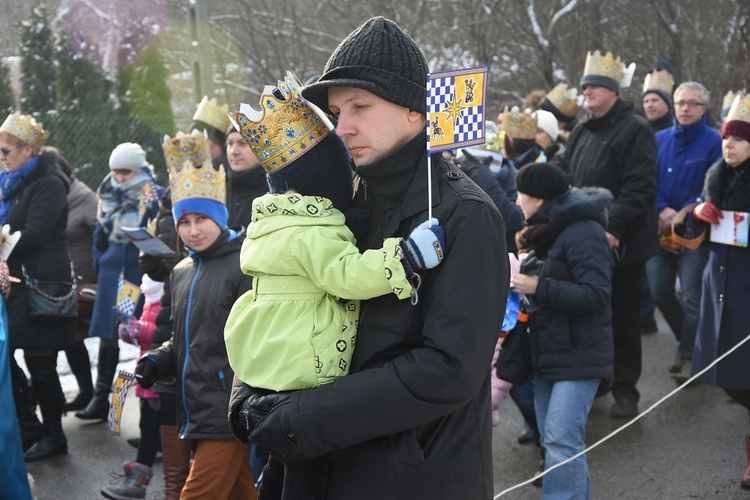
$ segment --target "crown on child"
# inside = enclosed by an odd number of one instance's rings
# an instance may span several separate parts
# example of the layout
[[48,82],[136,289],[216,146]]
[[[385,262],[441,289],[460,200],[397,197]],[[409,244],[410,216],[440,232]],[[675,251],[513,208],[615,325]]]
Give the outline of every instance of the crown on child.
[[228,115],[229,109],[227,104],[221,105],[218,104],[215,98],[209,100],[207,96],[203,96],[193,117],[193,121],[199,121],[203,122],[223,133],[227,130],[229,123]]
[[279,81],[276,87],[266,85],[259,101],[262,110],[257,111],[247,104],[242,103],[239,112],[230,113],[230,120],[248,144],[266,172],[273,173],[283,168],[298,158],[328,135],[331,129],[330,124],[320,116],[300,94],[302,85],[292,72],[287,71],[284,81]]
[[175,137],[165,136],[162,145],[169,174],[170,192],[173,205],[182,200],[198,198],[216,201],[225,205],[226,199],[226,175],[222,165],[218,170],[212,167],[208,143],[204,132],[194,131],[190,134],[184,134],[179,131]]
[[536,115],[532,113],[530,109],[526,109],[522,113],[516,105],[511,109],[505,108],[503,112],[502,129],[508,137],[520,139],[533,139],[537,131],[537,120]]
[[30,115],[21,114],[17,111],[8,116],[0,127],[0,132],[5,132],[19,139],[30,146],[37,152],[45,142],[47,138],[47,134],[43,127]]
[[576,116],[580,110],[582,105],[581,99],[578,95],[577,89],[573,88],[568,88],[566,83],[558,83],[545,97],[554,107],[567,117],[572,118]]
[[750,94],[748,95],[739,94],[735,96],[734,100],[725,120],[727,122],[736,120],[750,123]]
[[596,49],[593,53],[588,51],[583,72],[583,76],[592,75],[602,76],[610,78],[619,83],[620,87],[625,88],[630,86],[636,65],[633,63],[626,67],[618,55],[616,58],[611,52],[607,52],[605,55],[601,55],[600,51]]
[[648,92],[657,90],[662,91],[671,97],[674,86],[674,80],[670,74],[664,72],[660,72],[655,74],[650,73],[645,76],[642,94],[644,94]]

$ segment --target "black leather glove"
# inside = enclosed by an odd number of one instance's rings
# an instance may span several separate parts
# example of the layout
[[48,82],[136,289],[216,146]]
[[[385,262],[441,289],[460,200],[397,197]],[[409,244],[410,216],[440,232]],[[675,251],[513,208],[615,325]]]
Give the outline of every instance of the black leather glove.
[[152,279],[161,272],[164,265],[164,263],[161,257],[154,256],[145,254],[141,254],[138,259],[138,264],[140,268],[144,273],[149,275]]
[[240,442],[247,445],[249,442],[246,428],[240,422],[240,411],[244,402],[250,395],[254,393],[254,389],[240,381],[235,375],[233,380],[232,391],[230,397],[229,405],[228,422],[232,435]]
[[283,463],[287,464],[304,458],[291,427],[290,393],[272,393],[267,395],[257,394],[252,394],[245,400],[239,413],[239,422],[248,434],[249,441]]
[[141,387],[146,388],[151,388],[157,380],[158,372],[158,365],[150,357],[143,357],[136,366],[135,373],[136,380]]

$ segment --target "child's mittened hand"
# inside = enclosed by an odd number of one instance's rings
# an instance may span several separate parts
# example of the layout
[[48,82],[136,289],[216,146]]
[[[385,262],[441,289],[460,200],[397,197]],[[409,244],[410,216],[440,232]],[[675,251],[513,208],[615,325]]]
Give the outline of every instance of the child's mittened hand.
[[133,344],[138,346],[138,340],[141,328],[141,324],[136,320],[132,320],[119,324],[118,329],[118,334],[119,338],[125,342]]
[[442,260],[444,256],[445,238],[445,234],[437,219],[434,218],[430,221],[426,221],[415,228],[407,239],[403,242],[404,254],[413,269],[431,269],[437,266]]

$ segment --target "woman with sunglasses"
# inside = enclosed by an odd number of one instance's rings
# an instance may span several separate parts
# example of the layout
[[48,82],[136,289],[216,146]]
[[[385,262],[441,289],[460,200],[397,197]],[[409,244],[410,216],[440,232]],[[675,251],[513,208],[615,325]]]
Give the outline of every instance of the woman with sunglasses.
[[[31,116],[15,113],[8,116],[0,128],[0,157],[5,169],[0,174],[0,225],[9,224],[11,232],[20,232],[21,236],[7,261],[11,276],[21,278],[24,274],[41,282],[48,281],[72,283],[71,268],[65,232],[68,209],[66,197],[70,182],[59,167],[57,154],[51,153],[38,154],[46,139],[46,131]],[[15,402],[25,456],[27,462],[67,453],[67,441],[62,429],[61,420],[65,400],[56,369],[57,352],[71,344],[73,332],[70,324],[62,321],[42,322],[32,319],[25,279],[13,284],[7,302],[10,344],[11,352],[22,348],[31,380],[31,390],[22,370],[18,367],[11,354],[11,364]],[[36,402],[40,407],[43,423],[39,422],[36,413]]]

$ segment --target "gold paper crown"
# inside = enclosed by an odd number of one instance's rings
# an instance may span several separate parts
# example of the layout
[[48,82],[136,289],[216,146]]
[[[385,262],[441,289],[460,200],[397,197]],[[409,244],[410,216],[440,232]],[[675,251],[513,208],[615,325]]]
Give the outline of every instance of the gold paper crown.
[[536,117],[529,108],[521,112],[516,105],[510,110],[506,107],[503,112],[502,129],[508,137],[520,139],[534,139],[537,131],[537,122]]
[[226,175],[222,165],[218,170],[214,169],[211,163],[207,140],[203,133],[195,131],[188,135],[179,133],[173,138],[165,136],[163,147],[169,175],[171,200],[173,205],[185,199],[204,199],[226,204]]
[[635,68],[635,62],[626,67],[618,55],[616,59],[611,52],[607,52],[603,57],[598,49],[594,53],[588,52],[583,72],[583,76],[592,75],[602,76],[610,78],[619,83],[620,87],[625,88],[630,86]]
[[15,112],[8,116],[0,128],[0,132],[5,132],[19,139],[33,148],[37,152],[45,142],[47,138],[47,134],[43,127],[32,116],[22,114]]
[[229,110],[228,105],[218,105],[215,97],[209,100],[207,96],[204,96],[199,104],[197,109],[193,117],[193,121],[200,121],[205,123],[223,133],[225,133],[230,123],[227,115]]
[[740,94],[736,95],[731,107],[726,117],[725,122],[736,120],[750,123],[750,95],[744,95]]
[[168,171],[174,170],[179,171],[187,161],[194,166],[198,166],[206,164],[211,164],[211,158],[209,146],[205,132],[201,132],[197,130],[193,130],[190,134],[185,134],[178,132],[174,138],[165,134],[162,146]]
[[561,112],[561,113],[570,118],[576,117],[581,108],[581,101],[578,96],[577,89],[573,88],[569,89],[565,83],[559,83],[544,97]]
[[247,104],[241,104],[240,111],[231,113],[229,118],[248,144],[266,172],[271,173],[278,171],[297,159],[328,135],[332,127],[316,113],[308,102],[302,98],[300,93],[302,85],[292,72],[288,71],[284,81],[278,81],[277,87],[266,86],[260,98],[261,111],[257,111]]
[[726,115],[731,107],[736,97],[743,94],[740,92],[736,93],[730,90],[725,95],[723,98],[721,110],[722,110],[722,115]]
[[642,94],[646,94],[644,93],[657,90],[662,91],[671,97],[674,86],[674,81],[671,75],[665,72],[660,72],[655,74],[650,73],[646,75],[644,82]]

